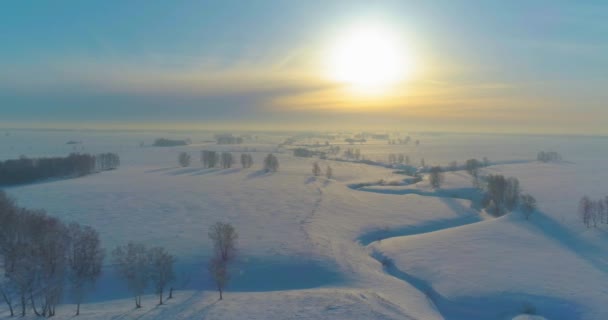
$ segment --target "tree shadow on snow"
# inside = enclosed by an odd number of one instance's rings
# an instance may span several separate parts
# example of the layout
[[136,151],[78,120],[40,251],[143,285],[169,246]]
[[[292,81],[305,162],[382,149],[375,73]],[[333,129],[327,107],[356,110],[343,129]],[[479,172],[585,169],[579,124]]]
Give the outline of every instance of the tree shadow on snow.
[[247,175],[247,179],[251,179],[255,178],[268,176],[272,175],[272,172],[266,172],[266,171],[262,169],[251,173]]
[[170,172],[168,172],[167,175],[171,175],[175,176],[182,175],[190,174],[199,171],[204,170],[206,169],[200,168],[184,168],[182,169],[177,170]]

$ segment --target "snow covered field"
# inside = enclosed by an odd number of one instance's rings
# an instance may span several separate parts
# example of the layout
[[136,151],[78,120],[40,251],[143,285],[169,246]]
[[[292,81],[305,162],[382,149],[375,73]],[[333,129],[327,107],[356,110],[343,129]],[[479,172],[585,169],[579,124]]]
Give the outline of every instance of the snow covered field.
[[[396,181],[408,178],[388,168],[357,163],[320,160],[322,169],[331,164],[335,179],[311,176],[311,166],[315,159],[293,157],[287,149],[278,147],[290,134],[262,134],[242,145],[217,145],[211,142],[213,133],[74,131],[13,131],[0,135],[0,159],[57,155],[73,152],[117,152],[121,159],[120,169],[88,176],[5,188],[23,206],[46,209],[50,214],[97,228],[108,251],[131,240],[165,247],[178,258],[177,297],[159,308],[153,295],[144,300],[144,309],[134,310],[129,294],[107,261],[103,276],[78,318],[87,319],[471,319],[608,319],[608,225],[587,229],[576,214],[579,199],[585,194],[595,199],[608,195],[608,138],[585,137],[431,134],[413,136],[421,145],[390,145],[379,140],[356,146],[368,159],[384,161],[389,153],[405,153],[417,164],[423,157],[428,165],[486,157],[496,164],[483,169],[484,173],[498,173],[519,178],[524,191],[538,198],[539,211],[527,222],[518,211],[496,219],[474,208],[467,198],[472,186],[470,178],[465,171],[449,172],[440,190],[432,190],[426,180],[414,185],[351,187],[361,182]],[[208,278],[206,267],[211,245],[207,237],[208,227],[217,221],[232,222],[239,234],[239,259],[224,301],[218,301]],[[251,169],[203,169],[198,160],[202,149],[253,153],[255,163]],[[151,147],[152,140],[159,137],[192,139],[192,145],[180,147]],[[271,151],[279,156],[280,168],[278,173],[265,173],[260,170],[263,157]],[[539,150],[555,150],[565,159],[557,164],[534,161]],[[185,150],[194,158],[189,168],[179,168],[176,155]],[[58,319],[72,318],[73,306],[59,306]],[[0,317],[7,316],[8,310],[0,303]],[[536,316],[521,315],[526,310],[535,310]],[[65,144],[71,139],[82,144]]]

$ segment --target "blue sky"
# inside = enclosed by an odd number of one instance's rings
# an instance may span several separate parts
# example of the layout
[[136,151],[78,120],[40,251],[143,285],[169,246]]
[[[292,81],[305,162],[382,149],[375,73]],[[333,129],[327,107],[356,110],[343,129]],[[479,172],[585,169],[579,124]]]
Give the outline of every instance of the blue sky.
[[[370,124],[377,127],[438,131],[486,131],[576,133],[608,133],[604,120],[608,115],[608,4],[603,1],[409,1],[36,1],[4,1],[0,14],[0,126],[32,125],[52,127],[93,123],[100,126],[112,124],[126,126],[164,123],[168,126],[239,125],[266,127],[277,125],[306,128],[329,128],[338,123],[358,127]],[[319,68],[324,48],[351,24],[366,21],[381,21],[407,40],[420,62],[422,72],[389,99],[365,102],[365,108],[348,106],[361,104],[353,97],[343,97],[333,88],[337,85],[321,79]]]

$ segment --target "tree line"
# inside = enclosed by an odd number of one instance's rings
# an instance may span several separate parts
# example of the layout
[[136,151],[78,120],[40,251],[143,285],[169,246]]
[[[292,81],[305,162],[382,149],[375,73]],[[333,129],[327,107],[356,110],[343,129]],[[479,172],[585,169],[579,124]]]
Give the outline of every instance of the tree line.
[[158,138],[154,140],[153,146],[161,147],[182,146],[188,145],[190,142],[189,138],[185,140],[173,139],[162,138]]
[[113,153],[104,153],[96,155],[72,153],[66,157],[53,157],[31,158],[23,156],[18,159],[11,159],[0,162],[0,185],[11,185],[29,183],[46,179],[53,178],[76,176],[82,176],[101,171],[116,169],[120,164],[120,160],[118,155]]
[[[201,156],[200,160],[203,168],[214,168],[219,167],[224,169],[231,168],[237,161],[235,156],[229,152],[221,152],[206,150],[201,151]],[[263,170],[267,172],[278,172],[279,164],[278,158],[273,154],[269,154],[264,158],[263,165]],[[240,161],[242,168],[250,168],[253,164],[253,156],[249,153],[242,153],[240,156]],[[185,152],[181,152],[178,156],[178,163],[183,167],[188,167],[191,163],[189,154]]]
[[18,207],[13,199],[0,190],[0,254],[3,276],[0,280],[0,295],[9,308],[12,317],[16,308],[20,308],[22,317],[26,315],[28,304],[36,315],[48,317],[55,315],[56,306],[62,299],[66,285],[77,306],[76,314],[79,313],[81,303],[100,275],[104,254],[98,234],[93,228],[75,223],[67,224],[56,218],[48,215],[42,210],[34,210]]
[[579,207],[578,212],[583,223],[587,228],[596,227],[600,224],[604,223],[608,225],[608,196],[602,199],[594,200],[591,199],[587,196],[583,196],[579,202]]

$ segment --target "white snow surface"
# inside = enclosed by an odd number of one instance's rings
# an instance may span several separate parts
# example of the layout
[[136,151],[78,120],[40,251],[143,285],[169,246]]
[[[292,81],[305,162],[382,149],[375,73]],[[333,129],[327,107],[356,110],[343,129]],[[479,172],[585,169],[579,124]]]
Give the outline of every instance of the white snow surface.
[[[383,160],[390,153],[406,153],[415,162],[424,157],[427,164],[441,164],[486,156],[495,164],[482,171],[517,177],[525,191],[537,197],[539,209],[528,222],[517,211],[497,219],[477,210],[468,199],[472,191],[470,177],[463,171],[449,172],[440,190],[432,190],[426,180],[413,185],[385,186],[373,185],[358,189],[352,187],[361,182],[398,181],[408,178],[388,168],[357,163],[293,157],[287,148],[277,146],[290,134],[257,134],[255,139],[242,145],[214,145],[211,133],[10,130],[8,135],[0,134],[0,159],[57,155],[73,152],[117,152],[121,158],[120,169],[78,178],[57,180],[4,188],[24,206],[45,209],[50,214],[97,228],[108,253],[116,246],[135,240],[151,246],[162,245],[177,257],[176,297],[163,306],[156,306],[157,298],[152,294],[145,296],[143,309],[135,310],[128,291],[115,274],[108,259],[99,285],[82,307],[80,319],[482,319],[608,319],[608,224],[587,230],[576,215],[578,201],[584,194],[596,199],[608,194],[608,138],[438,134],[411,136],[421,141],[421,145],[389,145],[384,141],[371,141],[362,145],[341,144],[341,148],[356,147],[370,160]],[[238,232],[239,257],[224,300],[218,301],[205,269],[211,247],[206,230],[217,221],[231,222]],[[198,160],[202,149],[254,153],[253,168],[202,169]],[[158,137],[193,139],[191,145],[180,147],[151,147],[151,141]],[[277,154],[280,162],[279,173],[267,173],[260,170],[263,157],[270,152]],[[558,163],[540,163],[533,160],[539,150],[559,151],[565,160]],[[333,167],[334,179],[311,176],[311,166],[314,161]],[[68,300],[58,308],[56,319],[72,319],[74,308]],[[183,150],[192,154],[193,164],[187,168],[177,167],[177,154]],[[8,318],[7,306],[0,304],[0,319]],[[526,307],[534,308],[535,315],[524,315]],[[68,140],[83,141],[76,145],[65,145]]]

